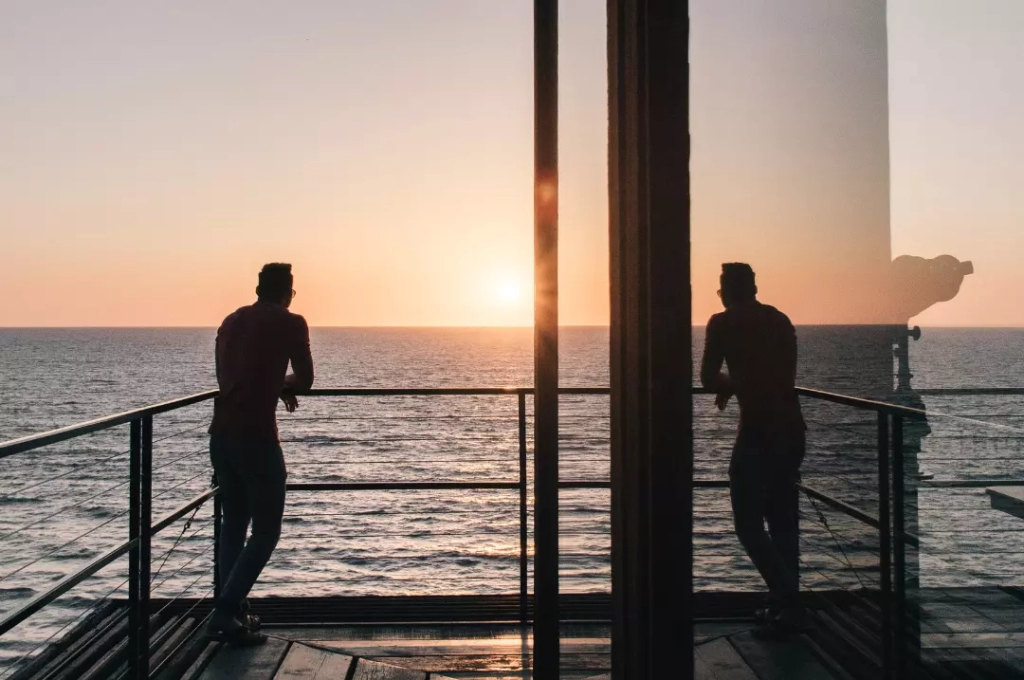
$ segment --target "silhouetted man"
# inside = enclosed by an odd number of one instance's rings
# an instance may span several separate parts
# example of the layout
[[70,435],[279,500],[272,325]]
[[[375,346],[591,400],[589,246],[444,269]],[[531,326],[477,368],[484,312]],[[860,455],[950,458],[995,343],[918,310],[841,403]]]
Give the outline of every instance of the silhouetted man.
[[[755,614],[767,632],[784,633],[803,627],[804,611],[799,602],[798,492],[795,487],[805,452],[805,426],[795,388],[797,349],[795,330],[787,316],[776,309],[757,301],[754,271],[746,263],[723,264],[720,295],[726,311],[713,315],[708,324],[701,370],[701,383],[716,394],[716,405],[723,410],[731,396],[736,395],[740,409],[739,430],[730,465],[731,497],[737,536],[769,588],[769,606]],[[720,372],[723,361],[728,365],[728,375]]]
[[[280,536],[285,499],[286,469],[276,423],[276,405],[280,398],[290,413],[298,407],[295,393],[310,389],[314,377],[307,325],[303,317],[287,311],[295,294],[290,264],[268,264],[260,271],[256,302],[231,313],[219,328],[216,341],[216,370],[220,391],[216,399],[210,433],[210,452],[224,512],[220,540],[219,596],[210,623],[210,634],[236,645],[262,644],[267,638],[259,632],[259,619],[248,613],[246,598],[275,548]],[[251,520],[253,532],[246,542],[246,531]],[[290,361],[294,373],[286,375]]]

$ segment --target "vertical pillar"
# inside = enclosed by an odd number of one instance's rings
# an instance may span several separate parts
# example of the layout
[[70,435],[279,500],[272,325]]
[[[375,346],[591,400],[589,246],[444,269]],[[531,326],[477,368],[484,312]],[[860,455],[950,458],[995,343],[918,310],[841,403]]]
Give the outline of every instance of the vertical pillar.
[[128,676],[130,680],[141,680],[144,676],[139,675],[137,661],[141,653],[142,643],[140,635],[140,584],[141,546],[140,535],[142,472],[142,425],[140,420],[132,420],[129,426],[130,448],[129,477],[129,540],[133,542],[128,555],[129,582],[128,611]]
[[520,551],[520,617],[521,623],[524,628],[528,625],[528,600],[529,594],[528,573],[529,561],[528,528],[528,456],[527,441],[526,396],[525,392],[520,391],[518,395],[518,433],[519,455],[519,517]]
[[680,0],[609,0],[609,151],[612,433],[613,677],[617,680],[693,677],[692,613],[692,478],[693,474],[690,261],[688,3]]
[[535,558],[534,677],[538,680],[555,680],[559,675],[560,646],[559,639],[558,432],[558,144],[557,70],[558,50],[558,0],[534,0],[534,86],[535,184],[534,188],[535,298],[534,354],[535,362]]

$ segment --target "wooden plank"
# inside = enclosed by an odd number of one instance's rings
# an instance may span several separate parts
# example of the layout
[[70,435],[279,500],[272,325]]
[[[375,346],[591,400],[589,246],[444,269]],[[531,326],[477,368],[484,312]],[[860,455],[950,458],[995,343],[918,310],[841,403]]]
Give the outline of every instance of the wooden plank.
[[290,643],[272,637],[263,645],[256,647],[240,648],[224,645],[212,660],[201,675],[199,680],[272,680],[287,651]]
[[364,659],[360,659],[357,664],[351,680],[426,680],[427,676],[425,672],[407,669]]
[[[700,656],[696,655],[694,657],[694,676],[695,680],[719,680],[708,664],[702,660]],[[610,675],[606,677],[610,680]]]
[[716,680],[758,680],[752,669],[733,647],[726,638],[721,638],[695,647],[696,658],[705,664],[708,673],[707,677]]
[[855,680],[851,674],[846,669],[811,638],[806,634],[801,636],[801,640],[817,657],[834,676],[839,680]]
[[982,649],[1019,648],[1024,646],[1024,632],[964,633],[955,633],[935,633],[923,634],[921,642],[922,649]]
[[[197,680],[210,662],[216,655],[223,643],[210,641],[201,638],[195,641],[186,652],[181,660],[176,660],[158,676],[158,680]],[[180,673],[182,665],[186,668]]]
[[152,648],[152,653],[150,661],[150,673],[152,674],[159,665],[170,655],[178,651],[179,649],[193,633],[193,629],[196,623],[193,618],[189,618],[179,624],[176,628],[160,645],[154,645]]
[[[529,656],[511,655],[461,656],[378,656],[373,660],[383,663],[427,672],[454,673],[522,672],[530,668]],[[598,655],[564,654],[560,655],[560,668],[565,671],[599,672],[610,667],[610,654]]]
[[113,624],[121,614],[121,610],[113,602],[107,601],[100,605],[82,621],[56,641],[50,644],[32,661],[20,671],[10,677],[10,680],[24,680],[52,675],[52,671],[76,656],[84,649],[88,647],[94,639]]
[[739,621],[713,621],[711,622],[703,621],[695,623],[694,630],[694,644],[699,645],[709,642],[713,639],[727,636],[750,630],[751,623],[748,619]]
[[[530,653],[530,645],[520,640],[474,640],[470,641],[456,640],[443,643],[433,640],[383,641],[307,640],[292,638],[293,642],[306,644],[318,648],[325,648],[359,657],[400,656],[461,656],[502,655]],[[569,642],[563,641],[561,648],[563,654],[610,654],[611,648],[610,641],[585,641]]]
[[748,631],[732,637],[730,641],[748,665],[761,680],[836,680],[833,676],[809,649],[797,640],[765,641],[755,638]]
[[346,680],[353,658],[344,654],[329,652],[296,643],[291,646],[280,668],[274,678],[276,680]]

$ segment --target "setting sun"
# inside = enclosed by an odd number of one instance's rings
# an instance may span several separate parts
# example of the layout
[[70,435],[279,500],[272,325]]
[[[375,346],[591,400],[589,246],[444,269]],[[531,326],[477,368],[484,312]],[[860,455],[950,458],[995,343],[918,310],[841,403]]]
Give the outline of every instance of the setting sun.
[[519,286],[512,282],[505,282],[500,284],[497,290],[497,296],[500,301],[505,302],[517,302],[521,297],[521,291]]

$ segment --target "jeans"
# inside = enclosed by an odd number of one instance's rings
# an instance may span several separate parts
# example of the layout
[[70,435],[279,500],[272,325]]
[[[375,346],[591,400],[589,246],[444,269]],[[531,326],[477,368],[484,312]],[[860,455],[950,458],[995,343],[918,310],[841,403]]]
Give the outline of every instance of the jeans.
[[800,479],[800,469],[805,453],[805,436],[802,431],[792,432],[758,433],[741,432],[734,447],[730,469],[730,492],[737,537],[768,587],[770,601],[779,606],[785,607],[797,604],[799,589],[799,496],[795,485]]
[[[281,532],[285,499],[286,468],[281,447],[275,441],[250,442],[221,435],[211,435],[210,453],[222,504],[219,577],[220,595],[217,605],[218,612],[233,616],[242,610],[244,602],[277,545]],[[246,540],[246,534],[251,521],[252,535]]]

